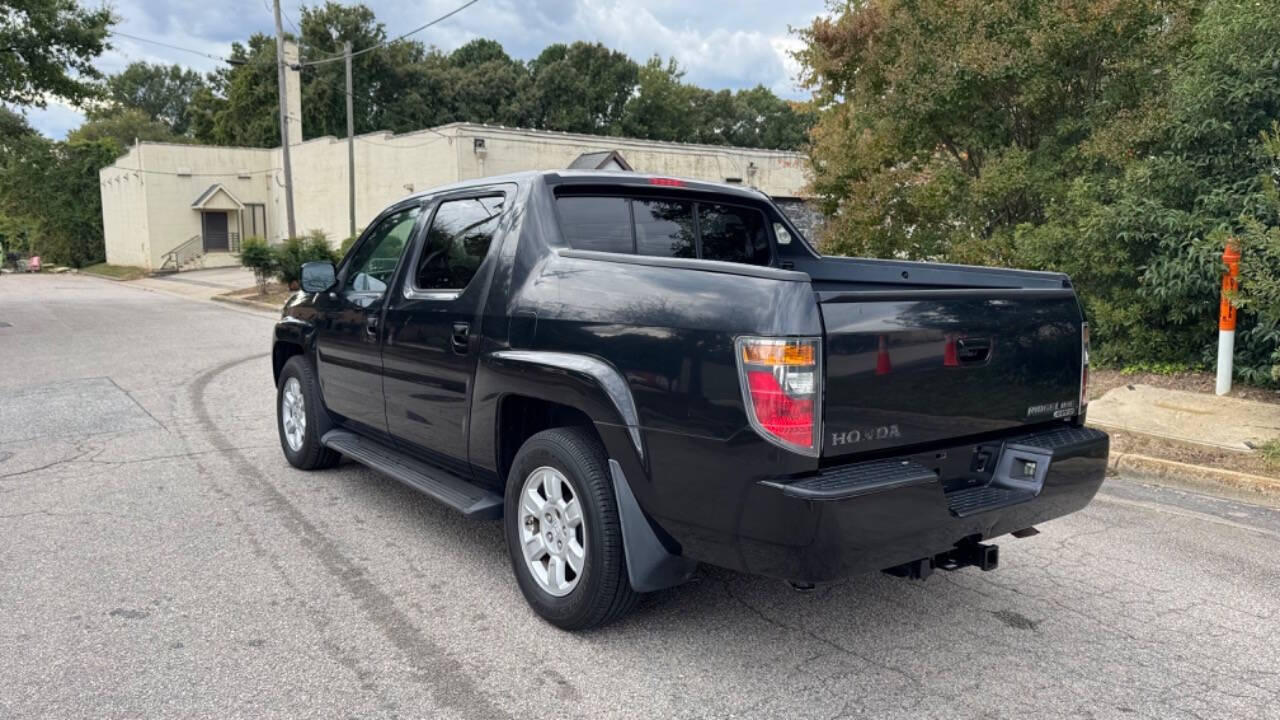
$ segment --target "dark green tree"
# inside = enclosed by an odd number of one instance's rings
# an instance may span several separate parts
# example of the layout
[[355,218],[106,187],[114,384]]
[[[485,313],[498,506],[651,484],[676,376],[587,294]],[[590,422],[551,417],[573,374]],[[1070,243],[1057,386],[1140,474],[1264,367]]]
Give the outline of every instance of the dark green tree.
[[79,267],[101,261],[105,257],[98,170],[116,159],[115,143],[110,140],[53,142],[34,133],[7,145],[0,157],[0,214],[28,229],[27,247],[32,252],[42,255],[47,262]]
[[176,134],[166,122],[149,117],[144,111],[133,108],[119,108],[107,113],[95,113],[82,125],[68,134],[68,140],[90,141],[111,141],[118,156],[138,141],[167,142],[183,143],[191,142],[190,138]]
[[90,117],[101,117],[121,109],[138,110],[151,120],[165,125],[176,135],[187,135],[190,129],[193,99],[197,92],[205,88],[205,80],[200,74],[177,65],[164,65],[136,61],[117,74],[107,77],[105,85],[108,104],[105,108],[91,110]]
[[44,107],[48,96],[55,96],[77,104],[100,93],[95,81],[102,76],[91,62],[107,48],[106,35],[113,18],[107,6],[92,11],[81,7],[73,0],[0,0],[0,102]]
[[458,121],[482,122],[516,126],[528,125],[531,121],[531,109],[526,105],[531,79],[527,67],[522,63],[509,57],[498,42],[486,39],[478,39],[465,44],[448,55],[444,67],[438,70],[442,77],[447,107],[447,122]]
[[737,92],[734,98],[738,123],[734,133],[729,139],[731,144],[747,147],[756,147],[772,149],[798,149],[805,145],[809,129],[814,122],[814,114],[803,104],[789,102],[781,98],[764,86],[757,87]]
[[[341,57],[344,42],[350,41],[355,52],[379,45],[387,40],[386,28],[366,5],[342,6],[330,0],[323,5],[303,8],[300,20],[300,51],[305,61],[336,59],[303,68],[302,79],[303,107],[303,130],[306,137],[346,136],[345,91],[345,67]],[[380,130],[415,130],[435,123],[440,114],[441,99],[431,93],[433,82],[422,88],[420,67],[428,54],[417,41],[402,40],[390,43],[376,50],[356,55],[353,60],[353,109],[355,132],[359,134]]]
[[625,55],[597,43],[576,42],[570,45],[557,44],[549,46],[529,64],[532,77],[533,117],[537,127],[572,132],[602,134],[619,134],[625,107],[639,81],[639,66]]
[[683,82],[684,72],[673,58],[664,63],[660,57],[654,56],[639,68],[637,92],[626,103],[620,127],[620,135],[667,141],[691,141],[698,137],[699,120],[695,111],[695,102],[700,90]]
[[[1168,96],[1170,71],[1177,66],[1200,1],[1018,0],[872,0],[817,20],[802,34],[807,46],[798,54],[821,111],[812,135],[814,186],[832,220],[823,235],[831,252],[886,257],[938,258],[983,264],[1032,266],[1072,271],[1093,320],[1100,358],[1118,357],[1121,342],[1161,353],[1164,322],[1137,294],[1137,278],[1172,217],[1143,213],[1141,197],[1132,206],[1143,225],[1122,233],[1118,215],[1131,212],[1112,202],[1124,165],[1150,145]],[[1083,212],[1092,216],[1086,233],[1073,221]]]
[[[278,104],[278,86],[275,38],[255,32],[249,39],[247,45],[233,44],[230,59],[236,64],[232,67],[218,70],[209,77],[215,88],[225,100],[197,107],[193,114],[212,110],[212,122],[207,135],[196,135],[200,141],[221,144],[261,147],[278,146],[280,142]],[[203,120],[192,119],[196,126],[203,128]],[[197,101],[208,101],[209,98],[198,95]]]

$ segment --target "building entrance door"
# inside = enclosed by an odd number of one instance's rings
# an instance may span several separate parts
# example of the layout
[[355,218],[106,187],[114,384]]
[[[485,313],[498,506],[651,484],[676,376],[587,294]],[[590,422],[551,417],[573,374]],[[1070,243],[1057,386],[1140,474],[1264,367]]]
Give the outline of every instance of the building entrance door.
[[228,218],[228,213],[209,211],[202,213],[203,223],[203,245],[205,252],[229,251]]

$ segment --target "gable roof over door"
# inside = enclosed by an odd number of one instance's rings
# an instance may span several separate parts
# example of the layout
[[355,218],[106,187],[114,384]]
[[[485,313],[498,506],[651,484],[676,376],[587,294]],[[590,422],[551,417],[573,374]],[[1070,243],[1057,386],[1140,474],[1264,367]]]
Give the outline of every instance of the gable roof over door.
[[245,206],[221,183],[215,183],[198,196],[191,206],[194,210],[242,210]]
[[618,151],[613,150],[585,153],[579,156],[570,164],[568,169],[611,170],[630,171],[634,170]]

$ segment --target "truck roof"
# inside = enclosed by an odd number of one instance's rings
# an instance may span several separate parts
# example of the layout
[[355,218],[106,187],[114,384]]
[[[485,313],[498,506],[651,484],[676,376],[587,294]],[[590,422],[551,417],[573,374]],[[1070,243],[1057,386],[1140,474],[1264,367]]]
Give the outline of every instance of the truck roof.
[[623,188],[677,187],[690,190],[714,193],[755,200],[769,199],[766,194],[756,189],[734,184],[713,182],[630,171],[556,169],[552,170],[528,171],[471,179],[432,188],[411,194],[404,199],[428,196],[436,193],[504,182],[525,183],[540,179],[550,185],[573,185],[612,186]]

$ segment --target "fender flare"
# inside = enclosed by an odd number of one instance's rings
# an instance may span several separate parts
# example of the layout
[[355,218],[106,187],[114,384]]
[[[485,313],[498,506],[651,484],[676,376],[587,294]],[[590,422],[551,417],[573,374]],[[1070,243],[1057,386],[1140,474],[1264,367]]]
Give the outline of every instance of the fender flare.
[[539,392],[530,388],[522,388],[522,392],[549,400],[575,406],[597,422],[607,422],[625,427],[638,457],[643,459],[644,455],[637,410],[627,382],[616,368],[602,359],[582,354],[547,351],[515,350],[500,350],[486,355],[488,370],[499,373],[522,366],[526,369],[536,368],[542,371],[575,378],[580,386],[583,381],[596,392],[578,393],[578,403],[568,402],[552,393]]
[[[510,377],[517,371],[534,375],[514,384],[513,391],[575,407],[596,422],[612,424],[624,428],[637,460],[643,461],[644,451],[637,410],[627,382],[620,372],[605,360],[587,355],[550,351],[502,350],[490,353],[485,358],[486,371]],[[658,536],[635,496],[618,459],[609,456],[608,469],[617,504],[629,581],[636,592],[652,592],[681,584],[691,576],[697,564],[695,560],[670,553]]]

